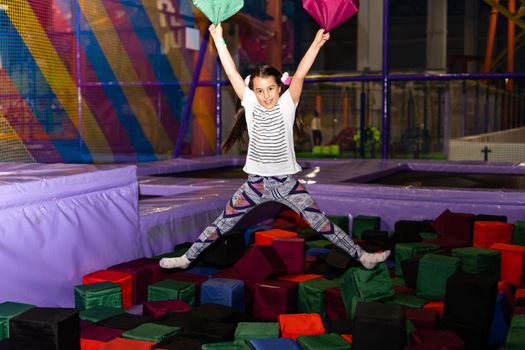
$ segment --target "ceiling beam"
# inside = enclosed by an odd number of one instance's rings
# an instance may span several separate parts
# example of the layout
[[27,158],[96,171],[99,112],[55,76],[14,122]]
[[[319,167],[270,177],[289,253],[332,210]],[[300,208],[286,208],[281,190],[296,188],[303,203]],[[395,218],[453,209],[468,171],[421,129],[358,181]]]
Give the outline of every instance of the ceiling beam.
[[525,15],[524,11],[525,5],[523,1],[521,1],[521,6],[515,14],[511,12],[504,6],[494,0],[482,0],[492,7],[498,10],[498,12],[512,21],[517,25],[524,30],[525,30],[525,21],[520,18],[524,15]]

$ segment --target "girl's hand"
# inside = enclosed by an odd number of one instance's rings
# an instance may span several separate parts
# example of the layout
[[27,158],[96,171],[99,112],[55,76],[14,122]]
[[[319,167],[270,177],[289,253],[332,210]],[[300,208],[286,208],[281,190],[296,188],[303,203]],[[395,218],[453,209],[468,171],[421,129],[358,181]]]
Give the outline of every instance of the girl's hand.
[[209,31],[211,35],[215,42],[218,40],[223,39],[222,28],[221,23],[217,24],[219,25],[214,25],[213,22],[209,27]]
[[317,32],[313,42],[315,44],[319,46],[317,47],[322,47],[330,38],[330,34],[329,32],[325,32],[322,28],[317,31]]

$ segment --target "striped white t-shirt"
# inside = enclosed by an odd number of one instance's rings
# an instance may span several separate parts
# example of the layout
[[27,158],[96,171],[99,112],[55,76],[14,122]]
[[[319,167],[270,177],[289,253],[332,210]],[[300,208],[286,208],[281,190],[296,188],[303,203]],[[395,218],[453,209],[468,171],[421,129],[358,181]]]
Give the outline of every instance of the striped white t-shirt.
[[255,93],[246,87],[242,101],[242,104],[245,109],[246,120],[249,138],[248,151],[245,165],[243,169],[246,173],[263,176],[267,176],[288,175],[297,173],[301,168],[296,160],[294,149],[293,130],[297,105],[293,103],[291,96],[288,90],[280,96],[279,100],[276,106],[270,109],[266,109],[258,103]]

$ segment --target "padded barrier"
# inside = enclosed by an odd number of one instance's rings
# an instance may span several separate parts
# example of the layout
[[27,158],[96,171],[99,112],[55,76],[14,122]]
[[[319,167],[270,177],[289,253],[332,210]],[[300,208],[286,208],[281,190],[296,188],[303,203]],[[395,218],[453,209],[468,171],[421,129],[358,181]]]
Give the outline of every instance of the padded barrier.
[[80,284],[82,275],[122,262],[138,258],[142,254],[138,237],[139,218],[138,213],[138,190],[135,166],[126,165],[29,164],[1,163],[0,171],[0,231],[4,232],[0,254],[0,279],[3,283],[0,289],[0,300],[9,300],[41,306],[51,306],[74,307],[73,286]]

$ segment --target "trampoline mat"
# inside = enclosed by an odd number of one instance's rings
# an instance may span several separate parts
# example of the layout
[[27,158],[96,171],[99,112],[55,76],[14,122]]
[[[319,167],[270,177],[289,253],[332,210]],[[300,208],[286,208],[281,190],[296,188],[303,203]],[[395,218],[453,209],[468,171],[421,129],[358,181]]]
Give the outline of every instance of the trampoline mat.
[[214,168],[200,170],[196,170],[183,172],[171,173],[156,175],[157,176],[179,177],[192,178],[247,178],[248,175],[242,170],[244,168],[241,166],[236,166],[232,167],[228,167]]
[[[473,173],[451,172],[408,171],[400,171],[400,172],[363,182],[368,183],[387,185],[422,187],[459,188],[501,189],[521,190],[525,189],[525,175],[505,174],[491,174]],[[357,181],[347,180],[345,182],[355,182]]]

